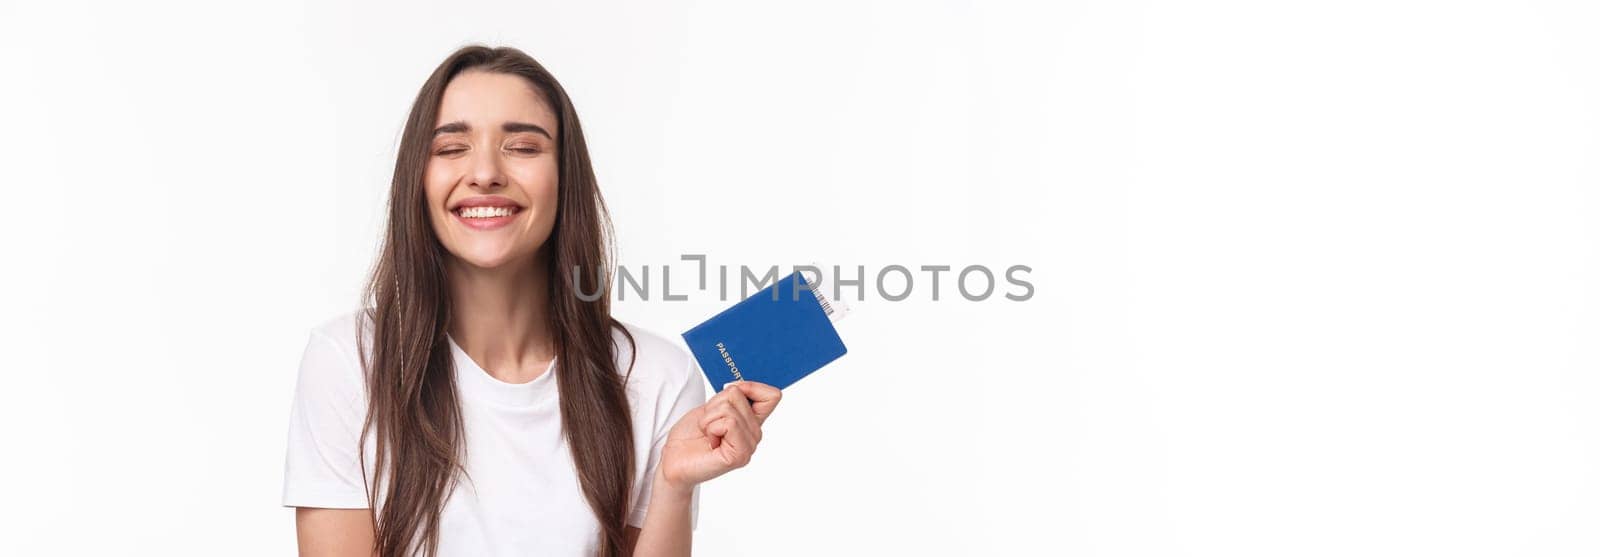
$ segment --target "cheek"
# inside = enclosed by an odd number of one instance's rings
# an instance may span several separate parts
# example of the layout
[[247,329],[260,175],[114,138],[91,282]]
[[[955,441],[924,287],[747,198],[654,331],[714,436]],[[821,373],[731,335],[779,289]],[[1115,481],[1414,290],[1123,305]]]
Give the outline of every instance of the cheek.
[[442,207],[451,186],[455,181],[451,179],[447,169],[441,168],[437,165],[430,164],[423,177],[423,186],[430,211],[435,211]]
[[559,178],[559,172],[552,158],[539,164],[531,165],[524,169],[524,174],[519,181],[526,185],[526,193],[531,203],[537,207],[554,209],[557,198]]
[[559,179],[553,176],[547,182],[543,182],[538,185],[533,193],[537,203],[554,211],[558,202]]

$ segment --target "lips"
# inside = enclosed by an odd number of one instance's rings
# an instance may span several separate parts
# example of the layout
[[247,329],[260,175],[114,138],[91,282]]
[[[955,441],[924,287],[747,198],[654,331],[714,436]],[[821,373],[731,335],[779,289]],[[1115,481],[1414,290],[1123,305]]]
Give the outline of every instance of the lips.
[[497,196],[481,196],[464,199],[450,209],[455,218],[468,227],[480,230],[490,230],[502,227],[510,223],[524,210],[522,206],[508,198]]

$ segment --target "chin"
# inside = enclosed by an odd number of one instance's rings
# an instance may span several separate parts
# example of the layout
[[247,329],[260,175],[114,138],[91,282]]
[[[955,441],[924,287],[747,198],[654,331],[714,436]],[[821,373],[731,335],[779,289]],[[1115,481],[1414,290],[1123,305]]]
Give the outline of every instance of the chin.
[[470,266],[487,270],[497,269],[521,262],[531,260],[531,254],[519,254],[506,250],[486,246],[482,249],[469,249],[456,254],[457,258],[462,262]]

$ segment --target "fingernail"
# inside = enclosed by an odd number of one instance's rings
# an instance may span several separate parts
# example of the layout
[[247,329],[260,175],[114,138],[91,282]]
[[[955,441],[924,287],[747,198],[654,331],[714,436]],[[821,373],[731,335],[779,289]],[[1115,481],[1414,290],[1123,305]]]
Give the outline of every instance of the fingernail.
[[738,381],[734,381],[736,382],[731,382],[723,384],[722,390],[726,391],[727,390],[738,383]]

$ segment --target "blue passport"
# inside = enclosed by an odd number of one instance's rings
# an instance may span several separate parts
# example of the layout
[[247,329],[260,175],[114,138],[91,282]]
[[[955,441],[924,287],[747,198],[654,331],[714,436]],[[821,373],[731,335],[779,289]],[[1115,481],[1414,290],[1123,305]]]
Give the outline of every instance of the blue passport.
[[687,331],[682,335],[714,390],[720,391],[724,384],[739,380],[748,380],[785,388],[845,354],[846,349],[824,308],[825,302],[811,291],[802,273],[793,273]]

